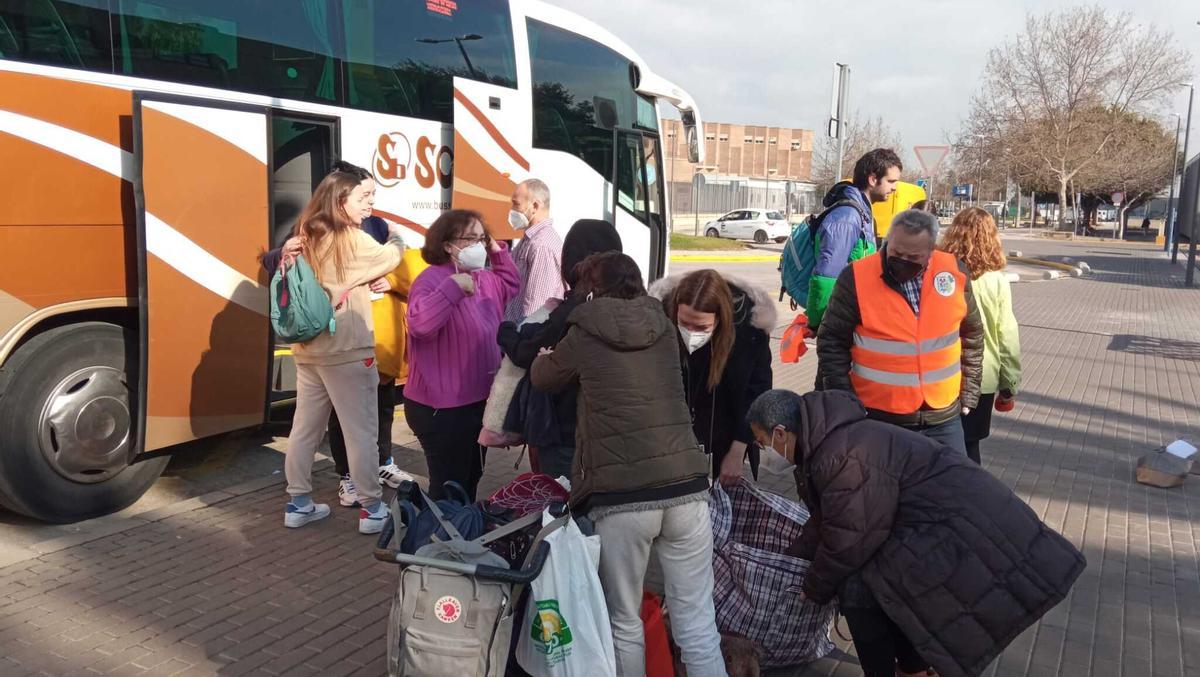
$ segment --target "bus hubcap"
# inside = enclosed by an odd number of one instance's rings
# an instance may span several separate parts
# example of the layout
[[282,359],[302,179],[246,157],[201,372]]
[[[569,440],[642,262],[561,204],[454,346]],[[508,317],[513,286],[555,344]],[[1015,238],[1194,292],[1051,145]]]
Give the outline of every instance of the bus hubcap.
[[41,449],[49,464],[63,476],[76,482],[93,483],[107,480],[127,466],[131,421],[128,402],[128,393],[121,371],[108,367],[89,367],[69,375],[56,385],[42,410],[39,422]]

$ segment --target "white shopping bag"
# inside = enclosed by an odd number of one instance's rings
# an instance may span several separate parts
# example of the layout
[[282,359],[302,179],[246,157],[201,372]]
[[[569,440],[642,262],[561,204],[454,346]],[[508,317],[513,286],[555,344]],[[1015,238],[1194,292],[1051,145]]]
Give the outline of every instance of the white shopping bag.
[[[585,537],[572,519],[565,526],[552,533],[544,540],[551,545],[549,557],[541,573],[531,586],[529,604],[520,633],[516,654],[521,667],[535,677],[616,677],[615,658],[608,613],[598,574],[600,543],[598,536]],[[543,516],[543,525],[553,520],[547,511]]]

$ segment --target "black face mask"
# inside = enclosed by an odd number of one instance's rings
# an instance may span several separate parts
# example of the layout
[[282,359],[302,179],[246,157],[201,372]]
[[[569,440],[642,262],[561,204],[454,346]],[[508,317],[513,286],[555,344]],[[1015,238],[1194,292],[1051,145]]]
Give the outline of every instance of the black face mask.
[[889,275],[897,282],[902,283],[910,281],[920,275],[924,269],[923,265],[893,256],[888,256],[887,261],[887,267]]

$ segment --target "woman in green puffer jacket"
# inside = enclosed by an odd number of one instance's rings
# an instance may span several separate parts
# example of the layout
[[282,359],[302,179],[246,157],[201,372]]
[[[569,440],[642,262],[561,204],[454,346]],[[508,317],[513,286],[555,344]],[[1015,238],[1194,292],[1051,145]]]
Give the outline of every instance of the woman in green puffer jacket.
[[977,463],[981,463],[979,442],[989,436],[993,405],[999,400],[1002,409],[1009,408],[1019,388],[1021,375],[1021,362],[1018,324],[1012,309],[1011,285],[1004,270],[1007,262],[994,218],[985,210],[974,207],[959,212],[943,237],[939,248],[958,257],[970,271],[974,293],[985,327],[983,372],[979,405],[962,418],[968,456]]

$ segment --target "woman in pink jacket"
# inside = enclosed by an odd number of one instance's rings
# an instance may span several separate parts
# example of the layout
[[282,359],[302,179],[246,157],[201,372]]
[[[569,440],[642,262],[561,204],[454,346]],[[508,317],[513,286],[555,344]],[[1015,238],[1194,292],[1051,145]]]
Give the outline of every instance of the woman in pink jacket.
[[520,276],[508,250],[487,235],[478,212],[452,209],[438,218],[428,231],[421,255],[430,266],[418,276],[409,293],[408,322],[410,372],[405,391],[406,419],[423,447],[427,463],[432,497],[441,498],[443,482],[452,480],[462,484],[473,500],[483,470],[485,449],[478,444],[486,400],[502,357],[496,338],[505,307],[520,292]]

